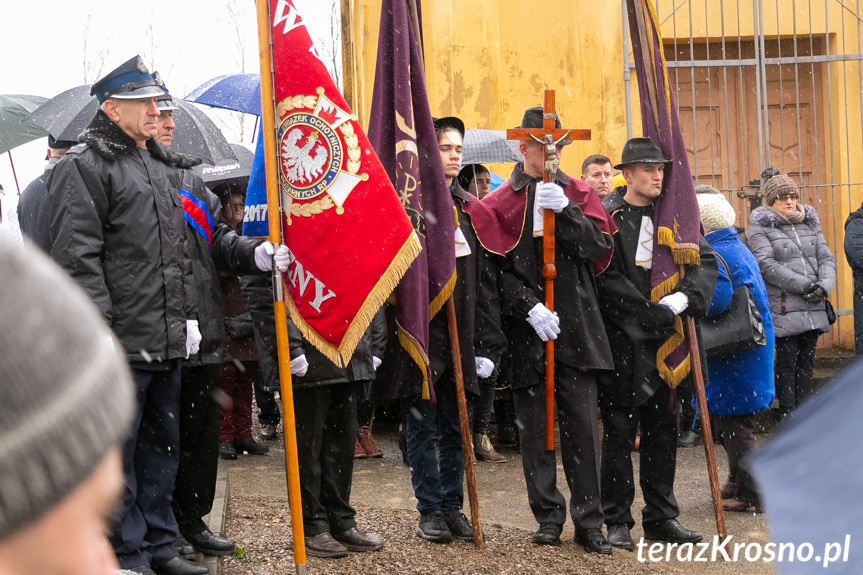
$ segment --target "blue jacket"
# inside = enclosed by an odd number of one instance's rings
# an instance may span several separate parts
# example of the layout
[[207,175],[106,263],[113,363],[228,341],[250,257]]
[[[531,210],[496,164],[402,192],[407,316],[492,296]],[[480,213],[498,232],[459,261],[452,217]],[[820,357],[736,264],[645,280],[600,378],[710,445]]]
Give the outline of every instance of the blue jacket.
[[[705,237],[715,252],[722,256],[730,268],[733,289],[745,284],[752,292],[763,321],[767,342],[765,346],[739,354],[708,361],[709,384],[705,387],[710,412],[719,415],[732,415],[758,413],[769,408],[774,400],[774,361],[775,347],[774,328],[769,306],[767,290],[757,261],[750,251],[738,240],[736,229],[730,228],[710,232]],[[720,276],[717,281],[708,316],[718,315],[730,304],[732,291],[721,263],[719,267]]]

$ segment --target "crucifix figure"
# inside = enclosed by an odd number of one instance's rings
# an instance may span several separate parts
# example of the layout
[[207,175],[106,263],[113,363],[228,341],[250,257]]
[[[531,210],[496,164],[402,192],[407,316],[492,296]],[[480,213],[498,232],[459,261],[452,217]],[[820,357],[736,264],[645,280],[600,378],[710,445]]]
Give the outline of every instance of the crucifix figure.
[[545,170],[548,175],[548,181],[555,181],[560,160],[557,148],[570,134],[572,130],[568,130],[565,134],[555,141],[551,133],[546,133],[541,140],[528,131],[527,134],[534,140],[544,146],[544,152],[545,160],[544,164]]
[[[543,145],[544,167],[543,182],[555,181],[557,175],[559,160],[557,148],[564,140],[590,140],[590,130],[566,130],[556,126],[555,95],[554,90],[545,90],[543,101],[543,118],[542,129],[507,129],[507,139],[538,142]],[[554,248],[555,220],[554,211],[545,208],[543,212],[543,262],[542,275],[545,281],[545,304],[549,311],[554,312],[554,303],[553,286],[556,275]],[[546,449],[554,450],[554,341],[550,339],[546,341],[545,374],[546,398]]]

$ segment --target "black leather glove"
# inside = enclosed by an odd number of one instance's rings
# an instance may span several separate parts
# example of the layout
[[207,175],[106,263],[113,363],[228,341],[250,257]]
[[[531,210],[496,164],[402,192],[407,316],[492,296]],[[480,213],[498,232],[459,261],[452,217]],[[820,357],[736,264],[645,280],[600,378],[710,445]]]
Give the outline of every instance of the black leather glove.
[[816,303],[821,303],[826,299],[827,295],[826,291],[820,286],[814,284],[803,296],[808,302],[818,304]]

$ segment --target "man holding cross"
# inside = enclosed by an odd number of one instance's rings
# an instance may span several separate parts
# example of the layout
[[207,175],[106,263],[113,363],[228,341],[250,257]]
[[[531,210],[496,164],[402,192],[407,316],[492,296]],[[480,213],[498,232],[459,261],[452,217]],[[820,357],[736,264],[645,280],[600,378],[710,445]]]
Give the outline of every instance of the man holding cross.
[[[471,213],[480,240],[488,250],[499,255],[500,272],[498,276],[504,327],[509,343],[508,355],[524,470],[530,506],[540,526],[533,538],[535,544],[558,545],[566,516],[566,501],[556,485],[556,459],[554,451],[546,449],[545,341],[555,340],[554,398],[557,406],[563,467],[572,497],[569,505],[578,541],[590,552],[611,554],[611,546],[602,534],[603,515],[600,500],[596,370],[612,369],[613,360],[595,294],[595,272],[606,265],[611,255],[613,226],[594,191],[586,184],[557,170],[553,181],[544,183],[546,132],[543,128],[543,108],[537,107],[526,110],[520,127],[530,136],[519,144],[525,162],[517,164],[508,181],[482,201],[497,220],[488,224]],[[560,285],[552,313],[544,303],[545,292],[543,270],[543,210],[553,210],[556,233],[556,282]],[[558,156],[569,140],[556,137],[551,141]],[[556,114],[552,114],[557,129],[561,129]]]

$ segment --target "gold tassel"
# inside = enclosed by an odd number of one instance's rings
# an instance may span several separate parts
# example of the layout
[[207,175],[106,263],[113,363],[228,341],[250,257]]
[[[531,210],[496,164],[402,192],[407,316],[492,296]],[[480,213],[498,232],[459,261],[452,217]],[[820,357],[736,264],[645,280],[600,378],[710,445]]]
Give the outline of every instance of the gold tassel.
[[437,295],[429,304],[429,320],[435,317],[449,297],[452,295],[456,282],[456,270],[454,269],[450,278]]
[[679,282],[679,273],[675,272],[674,274],[655,287],[651,291],[651,301],[658,302],[661,298],[670,293],[674,290]]

